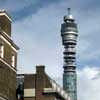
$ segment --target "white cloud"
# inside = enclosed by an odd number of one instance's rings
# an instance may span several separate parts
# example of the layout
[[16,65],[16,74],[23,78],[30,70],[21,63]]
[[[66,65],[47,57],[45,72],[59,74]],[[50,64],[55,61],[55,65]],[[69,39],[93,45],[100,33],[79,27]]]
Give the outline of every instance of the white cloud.
[[100,85],[99,87],[100,83],[100,76],[98,77],[97,77],[100,72],[100,69],[96,68],[98,67],[84,67],[83,69],[78,71],[78,100],[99,100],[100,98]]
[[[22,21],[18,21],[13,24],[13,41],[14,39],[16,43],[19,44],[20,48],[19,56],[18,61],[18,67],[23,66],[24,66],[24,72],[33,72],[34,69],[36,69],[31,67],[34,66],[38,64],[43,64],[47,66],[47,70],[50,75],[52,71],[54,75],[54,76],[58,74],[53,71],[57,69],[57,72],[60,72],[62,69],[62,50],[61,44],[60,29],[60,19],[58,20],[57,14],[59,17],[59,14],[58,9],[55,13],[51,11],[54,10],[54,6],[44,9],[42,9],[35,15],[31,15],[33,16],[28,17]],[[49,10],[49,14],[48,12]]]

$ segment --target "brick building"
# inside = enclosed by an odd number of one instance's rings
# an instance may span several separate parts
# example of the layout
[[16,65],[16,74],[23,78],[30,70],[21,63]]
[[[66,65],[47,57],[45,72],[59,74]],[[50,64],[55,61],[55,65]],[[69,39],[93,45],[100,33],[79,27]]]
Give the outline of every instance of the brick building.
[[18,87],[20,87],[18,91],[20,92],[18,93],[17,91],[18,96],[19,95],[18,97],[20,97],[20,94],[23,95],[24,99],[25,100],[70,100],[70,99],[67,93],[53,80],[46,74],[45,70],[45,66],[37,66],[36,69],[36,74],[18,74],[17,77]]
[[6,11],[2,10],[0,10],[0,100],[16,100],[16,73],[17,57],[17,52],[19,48],[16,45],[12,40],[11,37],[11,25],[12,21],[10,17],[7,13]]

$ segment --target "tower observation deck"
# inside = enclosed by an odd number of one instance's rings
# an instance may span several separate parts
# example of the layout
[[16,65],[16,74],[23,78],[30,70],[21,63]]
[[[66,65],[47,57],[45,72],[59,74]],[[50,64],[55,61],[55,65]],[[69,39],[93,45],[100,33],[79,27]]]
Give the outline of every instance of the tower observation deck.
[[78,36],[77,32],[78,34],[77,25],[75,22],[75,19],[73,17],[70,12],[70,8],[68,8],[68,15],[66,16],[64,16],[64,22],[61,26],[61,33],[62,39],[62,43],[64,46],[64,53],[63,51],[64,57],[64,67],[63,65],[64,70],[63,77],[63,87],[67,92],[71,98],[71,100],[77,100],[77,82],[76,67],[76,52],[77,36]]

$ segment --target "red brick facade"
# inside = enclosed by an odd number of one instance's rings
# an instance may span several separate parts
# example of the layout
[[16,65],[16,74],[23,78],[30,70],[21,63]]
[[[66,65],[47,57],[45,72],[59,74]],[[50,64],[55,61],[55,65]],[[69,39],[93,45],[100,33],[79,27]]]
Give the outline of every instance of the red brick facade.
[[[36,74],[25,74],[21,75],[25,77],[22,78],[24,79],[23,83],[24,87],[23,89],[24,93],[23,96],[24,94],[24,100],[57,100],[55,99],[60,100],[58,99],[63,100],[69,100],[67,96],[67,99],[63,96],[66,95],[68,94],[66,93],[63,95],[59,92],[62,92],[60,91],[65,92],[60,86],[55,83],[56,82],[52,80],[45,72],[45,67],[43,66],[37,66],[36,69]],[[18,75],[18,76],[22,76],[20,75],[22,74]],[[55,86],[52,85],[54,84]]]

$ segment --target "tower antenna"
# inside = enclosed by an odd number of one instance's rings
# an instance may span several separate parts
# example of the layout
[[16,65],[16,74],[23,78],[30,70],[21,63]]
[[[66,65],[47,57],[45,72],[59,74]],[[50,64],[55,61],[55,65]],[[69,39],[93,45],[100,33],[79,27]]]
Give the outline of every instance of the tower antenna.
[[71,13],[71,8],[68,8],[68,15],[72,14]]

